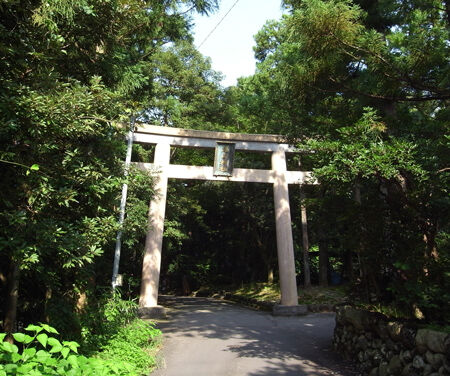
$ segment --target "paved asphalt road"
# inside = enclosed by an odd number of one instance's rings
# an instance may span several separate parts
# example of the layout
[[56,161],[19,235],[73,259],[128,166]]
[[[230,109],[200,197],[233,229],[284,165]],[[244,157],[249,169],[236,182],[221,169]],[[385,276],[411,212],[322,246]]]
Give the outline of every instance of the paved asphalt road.
[[178,297],[166,299],[163,304],[170,307],[168,319],[158,323],[158,327],[164,332],[164,346],[160,356],[160,367],[151,376],[273,376],[277,375],[298,376],[306,375],[311,376],[333,375],[344,376],[356,375],[349,365],[340,360],[331,350],[331,341],[334,325],[334,314],[312,314],[302,317],[274,317],[269,313],[256,311],[218,300],[203,298]]

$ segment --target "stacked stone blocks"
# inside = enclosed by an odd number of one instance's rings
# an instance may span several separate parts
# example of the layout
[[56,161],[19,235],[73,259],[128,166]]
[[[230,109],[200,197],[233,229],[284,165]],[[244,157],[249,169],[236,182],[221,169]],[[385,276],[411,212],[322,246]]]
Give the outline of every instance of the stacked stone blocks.
[[430,329],[420,328],[414,323],[390,321],[387,317],[381,314],[365,311],[347,305],[336,307],[336,324],[333,341],[334,349],[346,359],[356,361],[363,375],[374,376],[386,376],[390,375],[407,376],[450,376],[450,334]]

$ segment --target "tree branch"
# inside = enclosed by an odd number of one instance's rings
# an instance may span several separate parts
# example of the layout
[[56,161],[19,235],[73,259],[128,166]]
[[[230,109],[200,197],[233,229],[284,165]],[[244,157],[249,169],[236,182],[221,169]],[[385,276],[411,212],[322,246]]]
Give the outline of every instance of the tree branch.
[[[450,95],[448,90],[442,90],[434,86],[429,86],[417,81],[410,77],[407,73],[400,71],[397,67],[392,64],[385,58],[381,55],[370,50],[351,44],[339,39],[335,36],[336,41],[344,46],[369,55],[374,57],[384,64],[388,69],[396,73],[396,76],[391,75],[386,72],[382,74],[391,79],[396,80],[408,84],[413,88],[419,90],[424,90],[432,92],[443,95],[447,97]],[[345,54],[359,62],[362,58],[356,56],[349,51],[343,49]]]
[[434,100],[446,100],[450,99],[450,94],[444,95],[435,96],[431,95],[429,96],[415,97],[400,97],[388,96],[390,97],[385,96],[367,93],[350,87],[335,79],[329,76],[328,78],[329,80],[347,91],[360,95],[375,99],[398,102],[418,102]]

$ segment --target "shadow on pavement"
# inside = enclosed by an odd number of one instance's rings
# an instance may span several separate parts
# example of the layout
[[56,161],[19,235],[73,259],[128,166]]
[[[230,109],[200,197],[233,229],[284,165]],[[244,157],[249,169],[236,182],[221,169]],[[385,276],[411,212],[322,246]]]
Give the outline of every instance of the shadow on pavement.
[[240,340],[232,342],[238,344],[226,346],[226,351],[235,353],[238,358],[253,358],[266,359],[267,365],[255,373],[247,373],[252,376],[293,375],[306,375],[310,376],[329,375],[349,376],[358,374],[351,365],[340,359],[331,349],[331,342],[334,325],[334,314],[329,313],[321,314],[311,314],[300,317],[274,317],[269,313],[251,310],[226,302],[207,298],[175,297],[162,296],[159,303],[169,308],[169,316],[168,320],[158,322],[157,326],[167,335],[174,333],[178,336],[189,338],[194,335],[209,338],[228,340],[232,338]]

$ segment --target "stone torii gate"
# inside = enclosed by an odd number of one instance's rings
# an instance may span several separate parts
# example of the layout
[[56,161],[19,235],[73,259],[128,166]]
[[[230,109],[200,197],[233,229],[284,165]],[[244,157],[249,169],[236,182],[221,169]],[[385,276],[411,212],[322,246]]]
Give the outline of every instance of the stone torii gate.
[[[155,150],[154,163],[137,163],[140,168],[159,173],[155,188],[155,196],[149,206],[149,228],[146,239],[143,263],[141,289],[139,305],[141,315],[150,317],[159,315],[165,311],[158,304],[158,294],[164,222],[167,193],[168,179],[194,179],[238,182],[273,183],[277,246],[281,295],[281,311],[284,307],[289,312],[295,312],[299,308],[296,281],[294,253],[288,188],[288,184],[316,184],[310,172],[298,171],[287,171],[286,154],[300,152],[287,144],[282,136],[276,135],[250,134],[204,131],[145,125],[140,125],[133,134],[133,142],[156,145]],[[194,166],[170,164],[170,146],[194,148],[215,148],[215,166]],[[234,150],[271,153],[271,170],[233,168],[232,163]]]

